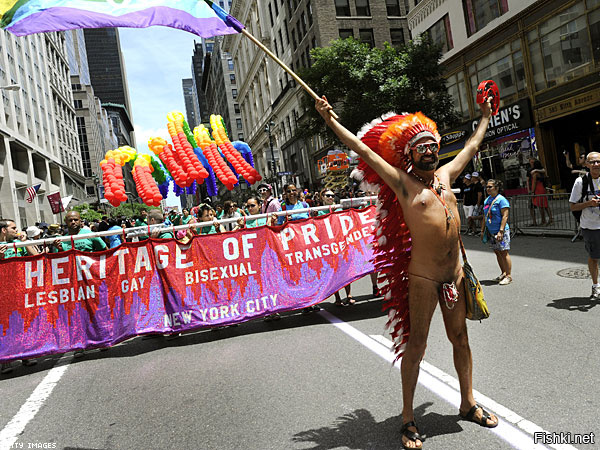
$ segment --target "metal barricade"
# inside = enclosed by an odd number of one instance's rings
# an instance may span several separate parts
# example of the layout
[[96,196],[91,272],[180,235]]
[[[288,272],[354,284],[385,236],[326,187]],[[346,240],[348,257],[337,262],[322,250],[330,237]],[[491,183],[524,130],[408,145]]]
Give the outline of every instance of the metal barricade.
[[506,198],[510,201],[509,225],[515,234],[556,235],[564,235],[577,233],[578,225],[573,215],[570,210],[569,201],[570,194],[566,193],[556,193],[552,194],[532,195],[521,195]]

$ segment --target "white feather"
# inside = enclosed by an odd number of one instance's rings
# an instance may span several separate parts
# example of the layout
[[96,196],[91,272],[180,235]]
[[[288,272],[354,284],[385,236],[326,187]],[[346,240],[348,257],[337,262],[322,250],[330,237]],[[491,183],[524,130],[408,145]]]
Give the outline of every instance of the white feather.
[[358,131],[357,136],[360,140],[361,139],[373,128],[380,123],[386,120],[395,115],[398,115],[394,112],[388,112],[366,124]]

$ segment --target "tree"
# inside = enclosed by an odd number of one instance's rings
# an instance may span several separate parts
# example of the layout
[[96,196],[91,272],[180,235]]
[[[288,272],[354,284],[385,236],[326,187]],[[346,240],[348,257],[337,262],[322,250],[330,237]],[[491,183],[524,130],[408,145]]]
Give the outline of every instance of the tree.
[[161,208],[151,207],[141,203],[133,203],[125,202],[116,207],[111,208],[109,212],[110,216],[115,218],[118,217],[125,217],[132,218],[140,215],[142,210],[148,211],[152,209],[159,209]]
[[[434,43],[428,35],[423,35],[397,50],[386,43],[383,49],[373,48],[352,38],[335,40],[327,48],[316,48],[310,51],[314,62],[311,68],[302,71],[301,76],[315,91],[326,95],[343,124],[351,131],[356,132],[367,122],[387,112],[394,111],[398,113],[421,111],[437,122],[439,126],[452,126],[457,123],[458,117],[454,109],[452,99],[447,91],[442,67],[439,63],[442,55],[440,47]],[[300,133],[306,137],[325,130],[325,124],[314,108],[314,100],[306,94],[304,100],[305,108],[308,112],[308,120],[303,125]]]
[[86,220],[90,222],[102,219],[102,214],[96,210],[92,209],[90,205],[86,203],[73,206],[72,210],[79,212],[82,220]]

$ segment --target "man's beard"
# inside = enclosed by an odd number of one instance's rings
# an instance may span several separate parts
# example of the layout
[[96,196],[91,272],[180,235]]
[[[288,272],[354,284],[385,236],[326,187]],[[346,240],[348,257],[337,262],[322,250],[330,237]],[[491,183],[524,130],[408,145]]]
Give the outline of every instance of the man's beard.
[[426,161],[426,162],[422,159],[418,161],[414,161],[414,157],[412,162],[414,167],[420,170],[427,171],[435,170],[438,164],[439,160],[437,155],[435,154],[434,154],[431,156],[432,160],[430,161]]

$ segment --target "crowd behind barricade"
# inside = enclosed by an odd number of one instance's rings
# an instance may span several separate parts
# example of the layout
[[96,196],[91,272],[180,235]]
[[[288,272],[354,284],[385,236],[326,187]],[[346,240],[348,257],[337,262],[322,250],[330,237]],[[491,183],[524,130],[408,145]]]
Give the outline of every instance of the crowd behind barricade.
[[[375,202],[364,198],[375,194],[367,192],[344,189],[336,191],[328,189],[313,193],[290,184],[284,185],[280,196],[275,198],[271,184],[264,183],[258,186],[257,194],[252,194],[241,204],[228,200],[220,203],[208,198],[190,209],[184,208],[180,212],[176,207],[164,213],[161,209],[142,210],[137,217],[113,217],[103,216],[100,220],[88,221],[82,219],[78,211],[72,210],[66,213],[63,224],[37,223],[20,231],[13,219],[0,218],[0,259],[67,251],[74,246],[77,250],[92,252],[115,248],[126,242],[136,242],[150,237],[160,239],[176,239],[185,244],[196,235],[221,233],[266,225],[277,226],[289,221],[309,218],[309,213],[301,210],[312,207],[334,205],[342,199],[352,198],[347,207],[364,208]],[[71,240],[59,240],[60,237],[118,230],[123,232],[104,237],[93,236]],[[335,293],[335,306],[349,306],[355,303],[349,284],[345,289],[347,299],[341,300],[339,293]],[[52,244],[40,245],[34,244],[16,247],[14,243],[47,240]],[[374,296],[378,296],[377,273],[372,273],[371,278]],[[13,369],[11,362],[4,362],[0,369],[1,374],[10,373]],[[332,206],[329,210],[314,211],[311,215],[318,216],[341,210]],[[205,223],[204,225],[175,231],[173,227],[196,223]],[[263,318],[266,322],[281,319],[278,312]],[[304,315],[321,309],[318,305],[302,309]],[[35,359],[26,359],[21,362],[26,366],[37,364]],[[78,358],[85,354],[84,350],[77,350],[73,355]],[[275,213],[289,210],[289,214],[279,216]],[[268,216],[261,218],[248,218],[261,214]],[[166,337],[174,338],[181,335],[176,333]],[[238,219],[223,223],[227,219]]]

